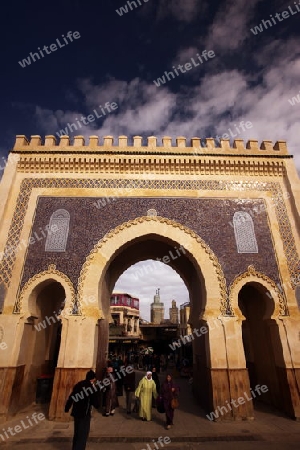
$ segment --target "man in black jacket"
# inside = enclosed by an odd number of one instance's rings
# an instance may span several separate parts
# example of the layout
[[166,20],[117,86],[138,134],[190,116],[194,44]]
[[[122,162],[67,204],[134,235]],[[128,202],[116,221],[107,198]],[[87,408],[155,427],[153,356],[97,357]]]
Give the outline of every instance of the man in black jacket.
[[85,450],[90,429],[91,411],[93,405],[97,409],[100,407],[98,399],[97,388],[95,384],[96,380],[96,376],[94,371],[91,370],[86,373],[86,379],[81,381],[74,386],[73,390],[68,399],[65,406],[65,412],[67,413],[73,404],[71,415],[74,417],[74,433],[72,450]]

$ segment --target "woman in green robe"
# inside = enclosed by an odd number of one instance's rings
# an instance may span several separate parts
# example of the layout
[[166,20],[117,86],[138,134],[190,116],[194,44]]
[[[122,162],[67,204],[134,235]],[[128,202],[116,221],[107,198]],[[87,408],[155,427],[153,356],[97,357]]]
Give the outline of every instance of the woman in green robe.
[[139,408],[139,417],[143,420],[150,421],[152,416],[152,394],[156,400],[157,396],[159,395],[157,394],[156,385],[152,377],[152,372],[148,371],[145,377],[141,379],[137,388],[135,391],[135,395],[139,400],[140,405]]

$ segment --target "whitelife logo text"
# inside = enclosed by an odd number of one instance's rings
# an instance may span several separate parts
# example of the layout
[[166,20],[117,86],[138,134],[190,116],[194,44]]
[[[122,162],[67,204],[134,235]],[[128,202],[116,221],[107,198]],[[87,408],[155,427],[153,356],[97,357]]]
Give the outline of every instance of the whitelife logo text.
[[278,24],[280,22],[291,17],[292,16],[298,14],[300,11],[300,0],[298,3],[294,2],[294,3],[296,10],[295,9],[294,11],[292,6],[288,6],[288,10],[286,10],[280,13],[276,13],[274,18],[272,14],[270,14],[270,19],[262,20],[260,24],[261,25],[257,25],[253,28],[251,28],[251,32],[255,35],[264,31],[264,29],[268,29],[268,28]]
[[[20,421],[20,425],[16,425],[12,427],[8,427],[7,429],[1,429],[3,430],[0,434],[2,441],[4,441],[12,436],[14,436],[18,433],[22,432],[23,430],[27,429],[36,425],[41,421],[45,419],[45,415],[42,413],[38,413],[34,412],[31,416],[32,417],[26,416],[26,419]],[[32,421],[33,419],[34,423]]]
[[168,81],[175,78],[175,73],[177,77],[182,74],[187,72],[195,67],[199,66],[210,59],[216,56],[213,50],[207,51],[206,49],[201,52],[201,57],[198,52],[195,58],[190,58],[190,62],[185,63],[184,65],[180,64],[177,67],[173,66],[173,71],[165,71],[163,75],[155,80],[152,82],[158,87],[165,84]]
[[[127,374],[133,373],[134,369],[132,366],[121,366],[119,370],[114,373],[109,373],[109,377],[106,377],[102,380],[98,380],[90,387],[83,387],[83,390],[75,395],[76,396],[72,396],[73,401],[76,402],[83,400],[85,395],[87,396],[91,395],[99,390],[103,390],[105,391],[107,386],[109,386],[112,382],[114,383],[120,379]],[[114,378],[114,374],[116,374],[118,378]]]
[[59,40],[62,38],[57,38],[55,42],[49,46],[43,45],[45,46],[41,49],[39,46],[38,49],[39,53],[34,53],[30,52],[29,56],[21,61],[18,61],[22,68],[25,68],[28,64],[28,66],[32,63],[30,62],[34,62],[38,59],[39,61],[40,59],[45,57],[44,52],[48,55],[54,52],[60,48],[64,47],[70,43],[71,42],[73,42],[73,39],[78,39],[81,37],[79,32],[77,31],[73,32],[69,30],[66,37],[62,34],[63,41],[66,43],[63,43]]

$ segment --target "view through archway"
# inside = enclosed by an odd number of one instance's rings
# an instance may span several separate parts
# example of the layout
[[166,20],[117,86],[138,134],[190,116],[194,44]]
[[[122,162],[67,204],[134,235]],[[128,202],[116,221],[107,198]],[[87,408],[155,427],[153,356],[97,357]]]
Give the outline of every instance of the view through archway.
[[[118,305],[120,311],[114,312],[114,318],[107,309],[107,304],[110,304],[113,291],[123,291],[123,294],[130,294],[133,298],[141,297],[143,303],[147,296],[149,310],[156,288],[160,288],[160,294],[170,302],[177,299],[178,287],[168,286],[167,276],[171,276],[170,283],[174,280],[182,280],[179,284],[182,290],[180,301],[177,305],[190,302],[190,313],[187,322],[192,323],[194,327],[200,325],[199,317],[205,308],[206,300],[206,292],[204,280],[200,269],[189,252],[182,244],[160,235],[149,234],[126,243],[118,250],[110,262],[103,278],[101,289],[101,304],[106,305],[104,313],[105,319],[100,321],[97,366],[97,373],[101,373],[109,355],[109,350],[112,354],[121,353],[122,357],[128,356],[151,347],[156,355],[159,353],[181,371],[183,360],[188,360],[191,375],[194,361],[198,361],[197,371],[204,373],[207,369],[208,357],[205,342],[207,336],[202,338],[204,345],[183,341],[181,348],[170,349],[170,347],[175,337],[180,337],[171,321],[152,326],[149,322],[150,316],[141,326],[144,330],[144,337],[142,345],[138,348],[137,339],[129,339],[129,336],[110,336],[110,343],[107,338],[106,350],[103,352],[103,344],[109,331],[109,322],[114,326],[120,320],[121,306],[125,309],[126,305]],[[116,282],[126,270],[129,275],[125,283],[121,284]],[[208,392],[203,385],[203,394],[198,396],[204,403],[208,400],[204,391]],[[160,279],[154,268],[156,264],[160,267]],[[145,369],[149,367],[148,363],[141,365]],[[185,335],[189,324],[187,323],[183,334]],[[132,315],[124,320],[134,320]],[[146,304],[142,303],[142,308],[144,313]],[[164,265],[156,261],[165,261]],[[122,325],[126,325],[122,316]],[[135,363],[140,366],[140,360]],[[196,351],[197,357],[193,358]],[[126,335],[128,330],[124,328]],[[166,334],[170,332],[170,338]]]
[[[164,355],[163,360],[168,358],[176,361],[178,368],[182,357],[182,352],[174,352],[170,347],[170,343],[178,338],[181,333],[185,333],[188,323],[180,323],[181,306],[189,304],[189,293],[181,277],[167,264],[158,261],[149,259],[133,265],[122,274],[114,287],[111,305],[112,319],[125,328],[126,339],[119,338],[115,335],[118,330],[113,323],[110,327],[110,354],[119,353],[124,357],[128,355],[131,360],[135,359],[135,365],[146,368],[150,363],[142,364],[142,356],[144,352],[144,359],[152,362],[152,349],[157,365],[157,355]],[[139,330],[135,327],[128,329],[127,323],[136,322],[137,315],[139,319]],[[180,252],[173,251],[172,256],[174,260],[182,256]],[[191,351],[189,364],[192,368],[192,353]],[[126,307],[132,303],[130,310]],[[123,310],[127,312],[126,316],[123,315]],[[121,341],[123,345],[117,345]]]

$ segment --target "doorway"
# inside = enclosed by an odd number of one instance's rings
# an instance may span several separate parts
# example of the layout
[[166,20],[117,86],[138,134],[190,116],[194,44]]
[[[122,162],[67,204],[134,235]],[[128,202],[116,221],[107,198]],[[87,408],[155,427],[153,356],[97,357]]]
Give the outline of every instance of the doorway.
[[30,404],[34,402],[42,403],[46,403],[50,402],[52,390],[54,374],[58,359],[60,346],[62,326],[59,315],[65,304],[65,291],[62,285],[57,281],[51,279],[43,282],[35,287],[30,297],[30,302],[31,306],[30,311],[31,315],[27,319],[24,325],[24,332],[22,337],[19,355],[19,362],[24,363],[24,367],[22,387],[12,403],[12,409]]
[[[252,282],[243,286],[239,293],[238,303],[242,313],[246,319],[243,323],[242,328],[242,336],[246,362],[246,366],[248,370],[252,392],[254,407],[258,408],[262,403],[280,410],[287,410],[286,405],[289,401],[290,397],[288,384],[285,372],[285,366],[281,341],[277,322],[272,317],[275,307],[274,301],[265,287],[258,283]],[[255,391],[255,387],[264,385],[267,386],[267,391],[259,394]]]

